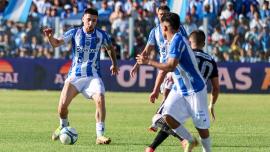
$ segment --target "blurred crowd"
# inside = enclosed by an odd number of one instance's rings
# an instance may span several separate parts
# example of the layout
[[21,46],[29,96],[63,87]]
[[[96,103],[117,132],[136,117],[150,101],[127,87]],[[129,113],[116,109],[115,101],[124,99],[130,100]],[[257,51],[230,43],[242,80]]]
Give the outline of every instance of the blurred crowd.
[[[81,19],[84,8],[96,8],[99,13],[98,27],[110,33],[113,44],[117,52],[117,58],[124,60],[134,59],[134,56],[142,51],[147,41],[151,29],[158,24],[158,20],[156,16],[156,7],[167,3],[166,0],[95,0],[33,0],[27,23],[17,23],[10,21],[3,20],[3,12],[0,12],[0,58],[8,57],[29,58],[63,58],[67,59],[71,58],[71,44],[62,46],[59,50],[60,54],[55,56],[54,50],[40,32],[40,26],[47,26],[55,28],[56,22],[56,18],[60,18],[61,27],[59,31],[60,34],[68,30],[72,21]],[[270,62],[270,37],[269,33],[270,23],[270,14],[269,1],[263,0],[233,0],[229,1],[223,0],[188,0],[188,10],[183,24],[188,34],[197,29],[205,29],[207,26],[207,39],[205,51],[211,54],[217,62],[221,61],[234,62],[259,62],[261,61]],[[134,20],[134,43],[133,51],[129,51],[128,39],[129,37],[129,20],[132,16]],[[102,50],[101,59],[108,59],[106,51]],[[159,56],[157,53],[153,51],[150,55],[154,58]],[[204,20],[207,19],[206,25]]]

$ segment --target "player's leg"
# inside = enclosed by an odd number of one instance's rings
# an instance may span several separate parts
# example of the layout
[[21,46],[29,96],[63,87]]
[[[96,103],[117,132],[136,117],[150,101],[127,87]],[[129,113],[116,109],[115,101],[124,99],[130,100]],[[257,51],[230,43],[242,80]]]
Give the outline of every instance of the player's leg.
[[[187,140],[191,145],[193,145],[191,149],[195,146],[197,145],[197,141],[183,125],[183,124],[187,118],[191,117],[187,108],[186,100],[174,90],[172,90],[168,96],[165,103],[164,108],[163,114],[162,114],[165,121],[169,126],[176,134],[182,138]],[[186,150],[184,151],[188,151],[190,150]]]
[[89,98],[92,98],[95,102],[96,108],[96,112],[95,116],[96,120],[96,132],[97,138],[96,143],[99,144],[109,144],[111,141],[111,139],[104,136],[105,130],[105,121],[106,113],[105,100],[104,93],[105,95],[105,90],[104,85],[101,79],[97,77],[93,77],[95,78],[91,78],[91,82],[90,82],[88,87],[83,91],[83,95]]
[[203,152],[211,152],[211,141],[210,134],[208,129],[203,129],[195,128],[198,130],[200,137],[200,138],[202,145]]
[[200,136],[202,145],[203,152],[211,152],[211,139],[209,135],[210,134],[208,128],[209,130],[210,124],[210,120],[207,102],[207,94],[206,89],[201,90],[203,91],[198,92],[190,97],[191,98],[190,101],[191,112],[193,116],[193,122]]
[[58,106],[58,111],[60,122],[60,126],[54,131],[52,136],[52,140],[57,140],[59,137],[60,132],[62,128],[67,126],[69,125],[68,118],[68,107],[74,97],[79,93],[74,85],[70,84],[72,83],[68,81],[66,82],[65,82],[64,86],[61,92],[60,98]]

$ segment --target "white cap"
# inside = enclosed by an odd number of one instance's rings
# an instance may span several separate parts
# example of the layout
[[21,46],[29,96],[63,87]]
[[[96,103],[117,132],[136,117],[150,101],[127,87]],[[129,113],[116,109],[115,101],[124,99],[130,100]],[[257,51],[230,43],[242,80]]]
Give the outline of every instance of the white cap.
[[71,6],[69,4],[65,4],[67,5],[64,5],[64,9],[71,9]]
[[234,4],[230,1],[229,0],[226,4],[226,6],[232,5]]

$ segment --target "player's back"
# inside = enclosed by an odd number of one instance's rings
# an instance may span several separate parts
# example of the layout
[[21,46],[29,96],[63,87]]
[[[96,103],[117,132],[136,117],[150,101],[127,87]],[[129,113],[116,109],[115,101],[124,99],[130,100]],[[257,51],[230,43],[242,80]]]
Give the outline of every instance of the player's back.
[[214,77],[216,77],[218,76],[218,72],[216,63],[212,57],[208,54],[204,52],[203,51],[198,49],[195,49],[193,50],[198,64],[199,69],[206,82],[210,79]]
[[205,81],[202,76],[198,68],[198,67],[195,56],[193,52],[188,43],[187,39],[182,36],[180,36],[182,35],[178,33],[176,34],[175,34],[171,42],[169,50],[169,57],[173,58],[177,58],[179,60],[179,64],[176,67],[174,71],[173,77],[175,82],[174,89],[177,89],[181,94],[185,96],[201,90],[205,87]]

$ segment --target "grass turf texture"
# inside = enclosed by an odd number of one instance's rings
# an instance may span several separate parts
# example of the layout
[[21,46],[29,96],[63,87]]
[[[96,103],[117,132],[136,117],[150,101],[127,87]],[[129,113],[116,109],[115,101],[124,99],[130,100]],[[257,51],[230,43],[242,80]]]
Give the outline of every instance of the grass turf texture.
[[[149,133],[146,129],[150,124],[153,115],[160,103],[152,104],[147,101],[149,93],[106,93],[107,118],[106,119],[106,135],[112,138],[112,143],[109,145],[95,145],[95,106],[91,99],[90,102],[80,95],[75,98],[70,107],[69,115],[70,125],[76,129],[79,135],[78,142],[74,145],[63,145],[58,141],[55,142],[51,141],[51,133],[59,124],[57,112],[57,108],[60,91],[29,91],[7,90],[0,90],[0,152],[16,152],[21,151],[26,152],[30,151],[47,152],[67,152],[71,151],[82,152],[142,152],[145,148],[154,139],[155,133]],[[270,152],[270,118],[270,95],[243,95],[221,94],[215,109],[216,109],[217,120],[212,125],[211,129],[213,144],[213,152]],[[179,143],[175,138],[170,137],[155,151],[160,152],[177,152],[182,151]],[[186,124],[187,128],[192,131],[194,135],[199,136],[189,120]],[[194,151],[197,152],[201,151],[201,147],[197,147]]]

